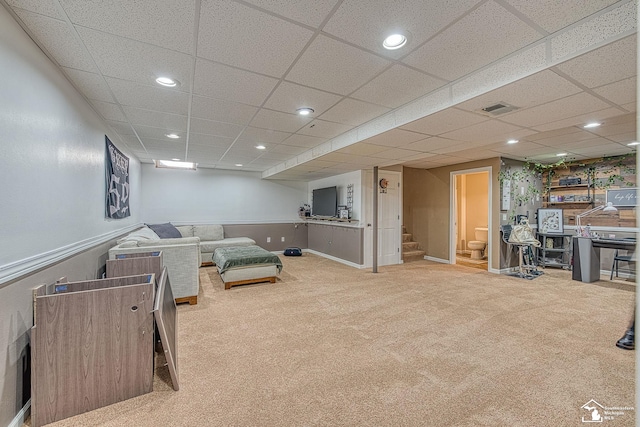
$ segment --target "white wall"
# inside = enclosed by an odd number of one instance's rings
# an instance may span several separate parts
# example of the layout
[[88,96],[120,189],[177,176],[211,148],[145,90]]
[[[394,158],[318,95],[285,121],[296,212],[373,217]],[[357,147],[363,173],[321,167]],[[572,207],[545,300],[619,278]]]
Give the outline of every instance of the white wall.
[[[132,217],[118,221],[106,220],[104,212],[105,184],[105,126],[87,103],[17,24],[4,8],[0,6],[0,250],[0,425],[8,425],[21,407],[20,363],[32,320],[31,288],[39,283],[10,282],[16,275],[42,266],[82,245],[91,245],[139,222],[140,210],[140,177],[139,164],[133,157],[130,164]],[[111,138],[114,143],[123,149],[118,139]]]
[[306,199],[308,204],[311,204],[312,196],[312,191],[315,189],[336,186],[338,195],[338,205],[347,205],[347,185],[354,184],[353,207],[352,218],[362,221],[362,208],[361,203],[362,185],[362,171],[354,171],[338,175],[309,182],[308,189],[308,193]]
[[[0,156],[0,199],[2,203],[0,230],[2,241],[0,248],[0,284],[3,266],[116,230],[139,221],[139,164],[134,157],[130,161],[132,217],[116,221],[105,219],[104,209],[105,187],[104,169],[106,128],[96,114],[65,78],[18,26],[4,8],[0,8],[0,118],[2,156]],[[112,141],[124,151],[124,146],[112,137]]]
[[195,223],[221,223],[225,224],[283,222],[299,220],[298,209],[307,198],[307,184],[303,182],[280,181],[262,179],[260,173],[212,169],[182,170],[157,168],[150,164],[142,164],[142,186],[144,190],[142,196],[142,217],[144,222],[149,223],[169,222],[190,224]]

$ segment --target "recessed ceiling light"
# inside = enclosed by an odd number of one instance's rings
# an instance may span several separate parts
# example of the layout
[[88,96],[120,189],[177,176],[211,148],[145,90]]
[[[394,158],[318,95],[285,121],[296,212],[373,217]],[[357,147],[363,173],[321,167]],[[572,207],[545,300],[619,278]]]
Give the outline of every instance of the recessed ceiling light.
[[297,111],[299,115],[306,116],[314,112],[315,111],[311,108],[305,107],[304,108],[300,108],[295,111]]
[[601,126],[602,123],[596,122],[591,122],[593,123],[589,123],[585,125],[584,124],[584,128],[593,128]]
[[238,163],[234,165],[237,167],[242,167],[243,165],[244,164],[240,164]]
[[254,148],[261,150],[263,150],[267,148],[263,145],[259,145]]
[[180,161],[180,159],[178,158],[174,158],[170,160],[174,161]]
[[173,139],[179,139],[180,137],[180,136],[174,133],[169,133],[171,134],[165,134],[166,137]]
[[166,77],[157,77],[155,81],[159,84],[163,86],[170,87],[174,87],[177,85],[177,81],[173,79]]
[[511,139],[506,142],[509,144],[514,144],[519,142],[519,140],[515,139]]
[[383,47],[388,50],[393,50],[398,49],[404,46],[407,42],[407,38],[405,35],[398,33],[387,36],[383,42]]
[[559,153],[555,155],[558,157],[566,156],[568,154],[566,153]]
[[628,143],[627,145],[630,146],[635,146],[640,144],[640,142],[635,141],[635,142]]

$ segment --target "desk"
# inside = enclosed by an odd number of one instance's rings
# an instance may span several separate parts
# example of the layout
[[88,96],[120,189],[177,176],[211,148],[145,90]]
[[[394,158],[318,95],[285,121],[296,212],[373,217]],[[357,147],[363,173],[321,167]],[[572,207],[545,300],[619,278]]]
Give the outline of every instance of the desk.
[[588,283],[594,282],[600,279],[600,248],[634,250],[636,245],[636,241],[631,239],[597,239],[577,236],[573,238],[573,256],[574,264],[572,274],[572,279]]

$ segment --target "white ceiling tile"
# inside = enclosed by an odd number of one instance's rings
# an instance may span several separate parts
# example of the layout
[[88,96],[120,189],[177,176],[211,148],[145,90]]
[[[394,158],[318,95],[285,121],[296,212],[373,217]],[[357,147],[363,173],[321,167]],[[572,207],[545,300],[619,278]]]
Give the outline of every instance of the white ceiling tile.
[[[479,0],[465,0],[448,2],[445,7],[442,3],[419,0],[406,0],[401,3],[382,1],[344,1],[339,8],[322,30],[374,52],[396,58],[407,53],[407,50],[414,48],[443,29],[453,21],[461,16],[470,8],[477,4]],[[408,32],[410,37],[404,48],[396,51],[385,50],[381,45],[384,39],[392,30],[400,29]]]
[[563,63],[557,66],[559,70],[586,86],[590,88],[594,88],[631,77],[637,75],[636,56],[636,34],[623,39],[600,48]]
[[583,92],[578,94],[567,97],[544,104],[539,106],[517,111],[503,116],[501,116],[501,120],[522,126],[531,127],[554,121],[577,116],[590,112],[602,110],[610,105],[589,94]]
[[110,121],[106,120],[105,122],[115,131],[120,135],[122,136],[127,135],[134,135],[133,129],[132,129],[130,124],[128,123],[114,121]]
[[[305,28],[241,4],[225,0],[212,0],[202,4],[200,20],[200,30],[198,36],[198,56],[227,64],[280,78],[290,66],[314,33]],[[231,37],[234,42],[228,42]]]
[[579,22],[563,31],[556,32],[548,39],[548,43],[551,61],[556,61],[572,57],[573,55],[588,51],[602,43],[607,43],[623,34],[635,34],[637,30],[637,1],[621,1],[610,10],[590,16],[582,22]]
[[394,64],[393,66],[356,91],[351,96],[354,98],[391,108],[396,108],[430,92],[446,84],[445,81],[427,75],[400,64]]
[[247,0],[247,2],[277,14],[302,23],[315,27],[319,26],[338,1],[339,0]]
[[[479,111],[483,108],[502,102],[517,107],[521,109],[542,104],[571,95],[575,94],[582,91],[579,87],[553,72],[549,70],[545,70],[533,75],[484,94],[467,101],[460,103],[455,107],[469,111]],[[543,86],[546,90],[540,90]]]
[[70,20],[75,24],[128,38],[187,53],[192,53],[195,10],[195,0],[182,0],[178,2],[171,0],[136,1],[103,0],[89,2],[85,0],[59,0]]
[[114,100],[105,81],[100,75],[70,68],[66,68],[62,67],[63,71],[71,81],[87,98],[107,102],[114,102]]
[[616,104],[625,104],[635,102],[637,93],[636,86],[637,77],[636,76],[596,88],[593,91],[610,101]]
[[481,153],[479,156],[485,158],[490,156],[484,152],[488,151],[485,147],[485,145],[472,142],[460,142],[460,143],[442,147],[435,149],[430,150],[430,152],[438,154],[450,154],[461,155],[458,153],[464,152],[468,152],[469,150],[473,150]]
[[189,144],[189,155],[196,157],[202,157],[204,156],[221,158],[227,150],[227,148],[223,148],[214,146],[210,146],[196,145]]
[[607,136],[607,139],[626,145],[628,143],[633,142],[638,140],[636,131],[635,128],[632,132],[623,133]]
[[438,137],[430,137],[425,139],[424,139],[407,144],[402,146],[402,148],[407,149],[414,151],[425,152],[434,152],[439,149],[447,147],[454,146],[462,144],[462,141],[456,141],[451,139]]
[[126,106],[125,106],[123,108],[129,122],[136,125],[141,125],[165,129],[183,131],[187,131],[187,116],[167,113],[157,111],[147,110]]
[[[134,125],[133,127],[140,138],[144,141],[149,138],[171,145],[186,144],[186,133],[182,132],[179,130],[168,128],[159,128],[147,126],[139,125]],[[180,138],[176,139],[172,139],[165,136],[169,132],[177,134]]]
[[394,147],[405,145],[425,138],[425,134],[417,133],[397,128],[387,131],[364,140],[367,143],[381,146]]
[[287,76],[288,80],[327,91],[346,95],[364,84],[389,65],[389,61],[354,47],[321,35],[316,38],[299,59]]
[[486,121],[463,128],[442,134],[440,135],[445,138],[449,138],[458,140],[484,142],[491,142],[510,139],[515,137],[516,134],[524,129],[517,126],[495,120]]
[[232,144],[234,140],[231,138],[221,137],[219,136],[190,133],[189,136],[189,147],[195,149],[199,147],[207,147],[210,149],[221,149],[225,150],[229,148]]
[[13,8],[19,8],[42,15],[61,20],[64,20],[64,15],[57,6],[55,0],[7,0],[7,4]]
[[268,152],[273,153],[284,155],[287,159],[302,153],[308,149],[304,147],[299,147],[282,144],[279,144],[272,147]]
[[245,126],[196,118],[192,118],[190,124],[190,132],[201,134],[220,136],[231,138],[236,138],[241,133]]
[[563,150],[572,151],[576,149],[595,147],[604,147],[611,144],[611,141],[604,138],[593,138],[579,141],[559,143],[552,146],[555,148],[559,148]]
[[378,158],[388,159],[392,159],[396,160],[401,159],[405,157],[410,157],[415,156],[422,153],[416,151],[403,149],[395,147],[384,151],[372,154],[371,157]]
[[388,147],[379,145],[375,145],[366,143],[360,143],[340,149],[338,152],[355,155],[362,156],[368,156],[384,151],[388,149]]
[[261,109],[251,122],[252,127],[282,131],[291,133],[295,132],[310,122],[313,118],[301,116],[297,114],[291,114],[265,109]]
[[91,103],[98,113],[106,120],[125,122],[127,121],[118,104],[110,103],[94,100],[91,101]]
[[202,95],[251,105],[260,106],[279,81],[276,79],[246,71],[233,68],[201,59],[198,59],[196,63],[196,69],[194,81],[194,94]]
[[418,132],[428,135],[439,135],[459,128],[468,126],[488,120],[488,118],[475,114],[459,110],[452,108],[453,109],[444,110],[407,124],[400,127],[403,129]]
[[[530,44],[540,38],[541,34],[528,26],[521,20],[493,1],[484,4],[439,34],[427,43],[409,55],[402,61],[441,78],[449,80],[454,80],[480,68],[496,60]],[[434,58],[448,58],[445,60],[434,60]]]
[[304,135],[314,136],[324,138],[332,138],[337,136],[353,128],[350,126],[343,124],[325,121],[317,119],[313,121],[297,132],[298,133]]
[[230,101],[223,100],[199,96],[194,96],[192,102],[192,107],[191,111],[192,117],[218,121],[245,125],[249,123],[258,110],[257,107]]
[[353,126],[357,126],[368,121],[384,114],[391,109],[384,107],[349,98],[345,98],[318,118],[320,119],[344,124]]
[[576,2],[571,2],[552,0],[538,0],[534,2],[527,0],[505,0],[538,25],[548,32],[552,33],[584,18],[616,2],[618,0],[587,0]]
[[583,141],[593,139],[598,137],[591,132],[581,129],[575,128],[577,132],[566,133],[562,134],[551,135],[545,138],[536,138],[535,142],[547,146],[556,146],[556,145],[580,141]]
[[165,88],[141,85],[136,83],[107,77],[106,81],[114,94],[118,102],[124,105],[150,110],[154,110],[181,115],[187,115],[188,107],[189,95],[185,93]]
[[314,147],[323,143],[327,141],[327,138],[316,137],[312,136],[297,134],[293,134],[286,139],[282,142],[283,144],[301,147],[310,148]]
[[314,109],[314,116],[320,115],[340,100],[340,96],[315,89],[288,82],[282,82],[265,103],[265,107],[287,113],[293,113],[298,109],[304,107],[309,107]]
[[103,75],[150,85],[156,84],[155,79],[162,76],[173,78],[181,84],[173,89],[176,90],[188,91],[191,83],[192,67],[192,61],[190,56],[186,54],[113,35],[81,27],[75,27],[82,38],[88,50],[95,60],[98,67]]
[[239,141],[249,142],[251,143],[255,142],[256,144],[263,143],[279,143],[283,141],[292,134],[291,133],[251,127],[247,127],[240,137],[239,136]]
[[595,121],[602,120],[619,115],[622,112],[617,108],[608,108],[602,110],[592,111],[556,121],[548,122],[535,126],[535,129],[539,131],[547,131],[560,128],[574,126],[582,126],[587,123]]
[[56,62],[62,66],[95,73],[97,70],[92,59],[89,55],[84,47],[74,33],[76,31],[65,22],[56,19],[50,18],[20,9],[15,9],[16,14],[24,23],[39,43],[52,55]]

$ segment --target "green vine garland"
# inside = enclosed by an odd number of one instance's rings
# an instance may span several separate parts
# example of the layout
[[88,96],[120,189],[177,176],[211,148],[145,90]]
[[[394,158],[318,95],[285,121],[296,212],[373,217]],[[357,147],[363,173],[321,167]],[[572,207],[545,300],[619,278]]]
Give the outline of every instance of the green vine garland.
[[[527,162],[520,167],[514,168],[507,166],[501,169],[498,175],[498,181],[502,190],[505,181],[518,182],[525,185],[525,191],[521,193],[515,190],[520,187],[512,184],[510,193],[511,205],[509,212],[509,222],[514,222],[516,215],[516,209],[528,203],[534,204],[537,195],[541,195],[549,191],[556,169],[573,167],[581,169],[575,171],[572,175],[586,178],[587,182],[593,182],[594,188],[601,189],[607,189],[614,185],[632,187],[637,183],[625,180],[625,175],[635,175],[636,171],[635,163],[630,166],[626,160],[631,157],[635,157],[635,152],[623,155],[602,157],[585,162],[572,161],[568,162],[563,159],[551,164],[546,164]],[[541,181],[546,175],[546,183]],[[606,178],[593,179],[598,176]]]

